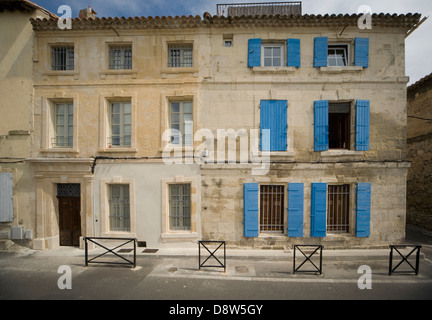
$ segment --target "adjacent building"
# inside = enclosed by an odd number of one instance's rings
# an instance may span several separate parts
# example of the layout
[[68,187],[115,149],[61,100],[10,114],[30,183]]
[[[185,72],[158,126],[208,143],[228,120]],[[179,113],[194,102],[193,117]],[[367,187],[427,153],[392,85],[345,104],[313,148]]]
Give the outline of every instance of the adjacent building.
[[372,14],[372,29],[359,29],[359,15],[301,15],[300,3],[290,3],[290,14],[241,15],[244,9],[226,10],[217,15],[169,17],[99,18],[89,9],[86,16],[71,20],[71,29],[59,29],[57,18],[34,18],[30,19],[35,35],[33,57],[31,102],[28,107],[32,120],[29,155],[22,155],[31,171],[27,187],[35,202],[29,209],[33,248],[43,249],[64,245],[82,245],[83,236],[133,237],[151,247],[174,246],[195,246],[198,240],[225,240],[230,246],[290,247],[294,244],[314,243],[334,247],[368,247],[400,242],[405,237],[407,160],[407,129],[405,55],[405,35],[419,23],[420,14],[393,15]]
[[411,162],[411,166],[408,172],[407,189],[407,222],[411,224],[423,227],[428,229],[432,229],[432,203],[430,190],[432,178],[431,180],[432,139],[432,73],[408,87],[408,141],[407,139],[408,153],[407,158]]

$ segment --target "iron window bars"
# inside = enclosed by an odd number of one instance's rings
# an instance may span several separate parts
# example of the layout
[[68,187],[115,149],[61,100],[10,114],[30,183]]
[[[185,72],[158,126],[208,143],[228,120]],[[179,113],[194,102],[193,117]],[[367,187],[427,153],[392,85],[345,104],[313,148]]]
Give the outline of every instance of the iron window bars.
[[52,46],[51,48],[52,66],[52,70],[74,70],[74,47],[72,46]]
[[130,45],[125,45],[115,46],[111,45],[113,46],[109,46],[109,69],[115,70],[124,69],[132,69],[132,46]]
[[193,44],[172,44],[168,46],[168,67],[178,68],[179,67],[193,67]]

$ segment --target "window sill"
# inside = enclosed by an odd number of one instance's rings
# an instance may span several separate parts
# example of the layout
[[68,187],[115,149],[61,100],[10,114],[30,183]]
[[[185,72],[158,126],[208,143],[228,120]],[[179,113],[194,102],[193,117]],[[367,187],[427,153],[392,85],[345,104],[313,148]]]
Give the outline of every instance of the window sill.
[[198,233],[196,232],[185,232],[179,233],[181,232],[177,233],[161,233],[161,238],[163,242],[178,241],[196,241],[198,238]]
[[136,148],[124,147],[116,147],[114,148],[107,148],[99,149],[98,152],[101,153],[136,153],[138,152]]
[[50,148],[48,149],[41,149],[40,152],[45,153],[63,153],[74,154],[78,154],[79,152],[79,150],[78,149],[70,148]]
[[273,73],[271,74],[278,73],[284,74],[288,73],[292,73],[294,72],[299,68],[293,67],[252,67],[252,71],[255,73]]
[[347,150],[341,149],[335,149],[331,150],[323,151],[320,152],[321,156],[321,158],[329,158],[342,157],[359,158],[364,155],[364,151]]
[[107,75],[130,75],[135,78],[136,78],[138,71],[139,70],[133,69],[104,69],[106,70],[101,70],[99,73],[101,77],[102,78],[103,78]]
[[58,71],[53,70],[51,71],[45,72],[41,75],[46,76],[75,76],[79,75],[79,72],[75,70],[56,70]]
[[132,232],[120,232],[110,231],[108,232],[102,232],[101,235],[102,237],[113,238],[136,238],[136,233]]
[[364,68],[360,66],[346,66],[344,67],[320,67],[320,72],[325,73],[339,73],[358,72],[362,72]]
[[276,160],[282,160],[289,161],[294,160],[295,155],[295,151],[268,151],[262,152],[264,151],[258,151],[258,153],[255,153],[255,152],[251,154],[251,159],[254,160],[262,159],[263,156],[269,156],[271,160],[275,161]]
[[169,144],[167,145],[159,148],[159,152],[161,153],[165,151],[165,149],[170,152],[190,152],[194,152],[194,147],[192,146],[182,146]]

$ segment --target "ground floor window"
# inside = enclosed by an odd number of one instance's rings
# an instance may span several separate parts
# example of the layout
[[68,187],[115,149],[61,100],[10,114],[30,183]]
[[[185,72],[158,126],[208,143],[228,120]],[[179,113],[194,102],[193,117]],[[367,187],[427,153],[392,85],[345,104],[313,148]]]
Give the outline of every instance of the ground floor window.
[[328,185],[327,200],[327,231],[332,232],[336,232],[345,233],[349,232],[349,209],[350,185]]
[[181,230],[191,230],[191,191],[190,184],[169,184],[169,228],[174,231]]
[[109,221],[110,231],[123,231],[130,232],[130,217],[129,184],[112,184],[109,188]]
[[284,228],[284,186],[280,185],[260,185],[260,232],[283,232]]

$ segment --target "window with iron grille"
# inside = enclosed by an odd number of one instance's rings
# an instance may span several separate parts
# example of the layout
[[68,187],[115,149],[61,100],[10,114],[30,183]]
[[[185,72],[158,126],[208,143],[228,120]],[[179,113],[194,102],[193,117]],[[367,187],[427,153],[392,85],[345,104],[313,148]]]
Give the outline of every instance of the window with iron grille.
[[260,185],[260,232],[283,232],[284,228],[284,186],[278,185]]
[[192,67],[193,65],[193,45],[191,44],[171,44],[169,45],[168,46],[168,67]]
[[130,45],[110,45],[109,48],[109,69],[115,69],[113,70],[124,69],[132,69],[132,46]]
[[350,185],[328,185],[327,200],[327,231],[332,232],[336,232],[345,233],[349,232],[349,207]]
[[74,47],[72,46],[52,46],[51,49],[51,56],[52,70],[74,70]]
[[169,187],[169,224],[170,230],[174,231],[183,230],[191,230],[191,193],[190,184],[170,184]]
[[69,148],[73,146],[73,103],[56,103],[54,107],[55,109],[55,126],[55,136],[52,140],[52,147],[58,147]]
[[111,135],[108,139],[108,147],[131,147],[131,102],[111,102],[110,105],[110,123]]
[[126,232],[130,231],[130,220],[129,185],[125,184],[114,184],[109,186],[109,226],[111,231],[121,231]]

